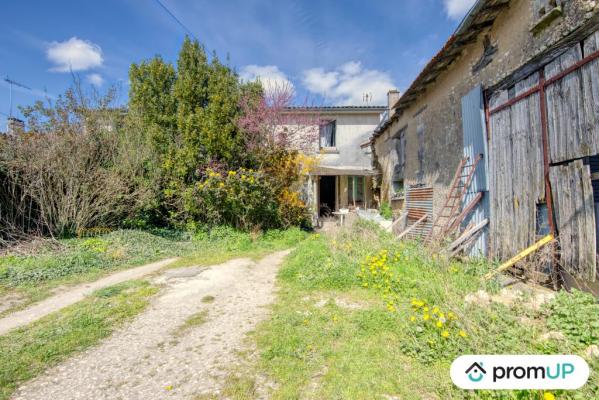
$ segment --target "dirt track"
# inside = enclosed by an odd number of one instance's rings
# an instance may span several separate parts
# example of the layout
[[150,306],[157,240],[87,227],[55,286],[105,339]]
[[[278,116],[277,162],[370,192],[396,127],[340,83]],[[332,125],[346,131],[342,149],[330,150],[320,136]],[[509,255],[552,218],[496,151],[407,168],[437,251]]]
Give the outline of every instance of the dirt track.
[[[270,254],[257,263],[247,259],[238,259],[207,268],[192,268],[168,271],[156,279],[165,286],[146,311],[133,321],[97,346],[74,357],[21,387],[14,395],[13,399],[109,399],[146,400],[172,398],[177,399],[189,399],[199,395],[218,394],[222,387],[223,379],[237,360],[237,351],[242,349],[245,335],[268,315],[266,306],[274,300],[275,278],[278,269],[288,251]],[[202,312],[206,313],[206,322],[182,331],[180,327],[191,317]]]

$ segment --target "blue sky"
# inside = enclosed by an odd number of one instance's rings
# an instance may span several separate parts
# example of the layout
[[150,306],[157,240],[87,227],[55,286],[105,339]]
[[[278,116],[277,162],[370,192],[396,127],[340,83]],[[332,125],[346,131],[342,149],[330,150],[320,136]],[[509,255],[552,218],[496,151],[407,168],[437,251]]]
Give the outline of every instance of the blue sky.
[[[363,104],[364,92],[372,95],[372,104],[383,104],[388,88],[406,89],[427,61],[443,45],[475,0],[336,0],[313,1],[305,0],[276,1],[256,0],[160,0],[203,43],[209,52],[215,51],[222,60],[229,56],[231,64],[245,80],[260,76],[263,83],[288,82],[295,88],[299,104],[305,101],[321,104]],[[14,113],[18,116],[17,104],[28,104],[47,95],[51,98],[63,92],[72,81],[71,70],[78,75],[86,85],[94,85],[101,90],[115,84],[120,88],[120,101],[125,103],[127,96],[127,72],[130,64],[158,54],[173,63],[186,32],[155,0],[120,0],[86,1],[65,0],[39,1],[12,1],[3,5],[3,21],[0,25],[0,77],[7,76],[28,86],[33,90],[13,89]],[[0,81],[0,131],[4,128],[6,115],[9,111],[9,90],[6,82]]]

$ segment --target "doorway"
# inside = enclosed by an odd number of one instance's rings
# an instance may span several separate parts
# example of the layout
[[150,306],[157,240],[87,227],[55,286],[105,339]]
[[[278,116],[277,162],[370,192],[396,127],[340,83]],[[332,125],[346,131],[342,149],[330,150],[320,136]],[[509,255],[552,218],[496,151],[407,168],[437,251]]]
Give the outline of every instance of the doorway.
[[329,217],[334,210],[335,212],[336,198],[336,176],[321,176],[319,182],[319,215],[322,217]]

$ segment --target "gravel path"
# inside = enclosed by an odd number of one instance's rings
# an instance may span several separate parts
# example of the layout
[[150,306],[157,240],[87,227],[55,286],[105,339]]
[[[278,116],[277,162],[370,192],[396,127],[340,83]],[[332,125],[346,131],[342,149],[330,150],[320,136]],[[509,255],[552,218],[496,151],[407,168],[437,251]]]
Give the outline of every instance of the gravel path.
[[177,257],[168,259],[115,273],[106,277],[90,283],[83,284],[70,288],[66,291],[48,298],[23,310],[12,313],[0,320],[0,336],[15,328],[23,326],[35,321],[49,314],[82,300],[87,296],[97,290],[126,281],[140,278],[157,271],[177,260]]
[[[272,254],[255,263],[248,259],[239,259],[207,268],[191,268],[167,271],[155,280],[166,286],[146,311],[127,326],[118,331],[99,345],[74,357],[24,385],[14,394],[13,399],[111,399],[142,400],[163,399],[192,399],[203,394],[218,394],[224,378],[237,361],[237,351],[244,349],[244,336],[268,315],[267,305],[274,300],[274,281],[278,269],[289,250]],[[189,319],[201,312],[206,312],[206,321],[185,330],[180,329]]]

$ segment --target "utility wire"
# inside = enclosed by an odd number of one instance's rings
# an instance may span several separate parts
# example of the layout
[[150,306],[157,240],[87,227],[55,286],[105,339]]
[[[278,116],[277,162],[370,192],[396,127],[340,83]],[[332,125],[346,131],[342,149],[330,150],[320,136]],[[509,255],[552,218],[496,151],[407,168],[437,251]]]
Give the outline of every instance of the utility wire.
[[198,40],[195,35],[191,32],[192,31],[186,27],[167,7],[159,0],[155,0],[158,5],[175,20],[177,24],[185,30],[193,39]]

